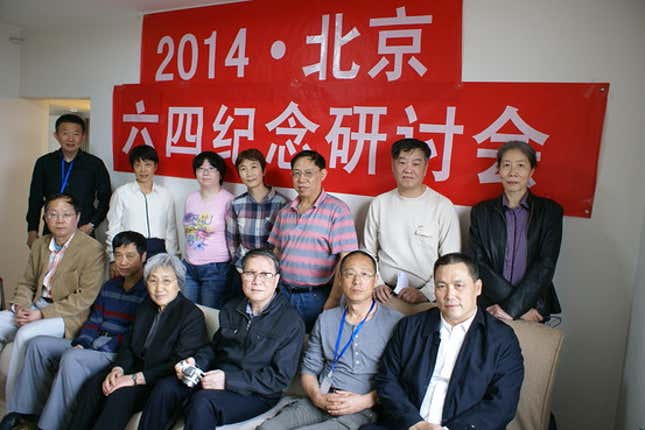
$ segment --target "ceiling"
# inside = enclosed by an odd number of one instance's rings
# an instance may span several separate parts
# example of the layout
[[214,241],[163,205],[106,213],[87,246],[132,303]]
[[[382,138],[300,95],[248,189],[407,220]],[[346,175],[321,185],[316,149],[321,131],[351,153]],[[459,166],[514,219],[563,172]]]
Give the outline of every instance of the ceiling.
[[0,0],[0,23],[10,24],[28,30],[48,27],[54,24],[60,24],[70,20],[81,19],[89,20],[122,15],[135,14],[216,4],[229,3],[240,0],[110,0]]

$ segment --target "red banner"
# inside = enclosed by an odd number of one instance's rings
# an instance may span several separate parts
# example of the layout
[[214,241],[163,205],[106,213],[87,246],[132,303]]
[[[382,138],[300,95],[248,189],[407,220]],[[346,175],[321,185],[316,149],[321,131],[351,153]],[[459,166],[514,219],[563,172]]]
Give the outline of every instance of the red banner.
[[[253,147],[263,150],[269,163],[268,182],[290,188],[289,161],[296,152],[309,148],[320,151],[328,161],[329,174],[323,186],[330,191],[373,196],[393,188],[389,151],[392,142],[403,137],[416,137],[427,142],[432,151],[427,183],[459,205],[471,205],[501,192],[494,161],[496,148],[505,140],[528,140],[538,152],[540,162],[533,185],[536,193],[553,198],[564,206],[566,215],[590,217],[595,187],[596,169],[609,84],[511,83],[461,83],[461,0],[314,0],[304,3],[291,0],[257,0],[246,2],[145,15],[143,22],[141,84],[114,87],[114,168],[123,171],[131,170],[126,155],[133,145],[146,144],[156,146],[161,158],[159,174],[192,178],[191,158],[203,150],[215,150],[231,164],[241,150]],[[225,180],[238,181],[233,172]]]
[[460,0],[309,0],[305,2],[292,0],[256,0],[246,2],[144,15],[141,62],[141,83],[175,82],[231,84],[240,83],[305,84],[339,81],[354,85],[382,87],[392,82],[458,82],[461,76],[461,22],[462,4]]
[[[402,137],[413,136],[426,141],[432,150],[427,182],[432,188],[447,196],[456,204],[470,205],[500,193],[495,166],[495,151],[502,141],[520,139],[529,141],[538,152],[540,161],[535,176],[534,192],[554,199],[563,205],[567,215],[590,217],[595,187],[596,167],[609,84],[493,83],[440,84],[401,82],[377,89],[339,82],[293,82],[289,85],[269,85],[245,82],[228,85],[127,85],[114,87],[114,166],[116,170],[130,171],[126,154],[133,145],[148,144],[156,146],[161,159],[158,173],[169,176],[192,177],[191,158],[202,150],[214,150],[230,161],[243,149],[254,147],[266,154],[269,165],[268,182],[290,188],[289,161],[294,153],[305,148],[316,149],[327,158],[330,173],[323,186],[330,191],[373,196],[393,188],[389,151],[392,142]],[[234,172],[225,180],[238,181]]]

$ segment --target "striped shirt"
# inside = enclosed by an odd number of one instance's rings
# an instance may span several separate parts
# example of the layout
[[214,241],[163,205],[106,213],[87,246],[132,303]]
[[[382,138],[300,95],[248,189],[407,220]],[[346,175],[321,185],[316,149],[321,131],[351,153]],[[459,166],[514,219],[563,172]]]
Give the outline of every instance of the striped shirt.
[[257,202],[247,191],[234,199],[226,216],[226,239],[229,251],[233,261],[237,267],[241,268],[241,260],[249,250],[259,248],[268,249],[272,246],[268,244],[269,233],[273,227],[278,211],[290,202],[286,197],[273,189],[271,189],[261,202]]
[[331,280],[340,253],[347,252],[357,249],[357,239],[355,227],[351,213],[347,205],[341,200],[322,191],[314,205],[302,214],[298,214],[297,209],[299,198],[294,199],[290,205],[280,210],[268,240],[270,244],[279,249],[281,254],[281,281],[294,286],[312,286],[326,284]]
[[105,283],[92,307],[91,315],[81,328],[76,338],[72,341],[72,345],[80,345],[87,349],[93,349],[93,343],[99,336],[110,336],[110,340],[100,346],[97,350],[104,352],[117,352],[125,334],[135,318],[135,313],[138,306],[148,294],[147,289],[142,278],[128,291],[123,290],[124,278],[119,277],[110,280]]

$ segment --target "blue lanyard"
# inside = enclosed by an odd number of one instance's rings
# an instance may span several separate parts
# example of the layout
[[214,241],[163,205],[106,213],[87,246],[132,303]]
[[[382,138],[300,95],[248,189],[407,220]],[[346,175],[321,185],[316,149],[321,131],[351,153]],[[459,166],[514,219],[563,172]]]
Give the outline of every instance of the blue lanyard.
[[75,160],[72,160],[69,165],[69,169],[65,169],[65,161],[64,157],[61,157],[61,187],[59,193],[63,193],[69,181],[69,179],[73,166]]
[[338,362],[343,355],[351,344],[356,336],[359,332],[366,321],[368,317],[372,311],[375,305],[375,300],[372,300],[372,302],[368,312],[363,319],[353,330],[348,341],[345,344],[339,354],[338,352],[339,348],[341,342],[342,334],[345,322],[346,312],[347,314],[347,308],[344,309],[339,326],[339,328],[335,345],[334,356],[330,368],[330,373],[333,373]]

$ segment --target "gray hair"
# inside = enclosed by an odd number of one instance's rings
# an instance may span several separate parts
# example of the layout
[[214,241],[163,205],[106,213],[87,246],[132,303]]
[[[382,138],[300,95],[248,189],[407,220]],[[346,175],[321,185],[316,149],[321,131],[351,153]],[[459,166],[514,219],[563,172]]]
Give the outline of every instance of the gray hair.
[[176,276],[180,290],[183,290],[186,274],[186,268],[178,257],[164,253],[160,253],[147,260],[144,269],[144,280],[147,280],[151,273],[159,267],[172,269]]

